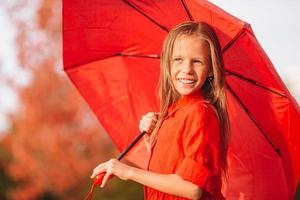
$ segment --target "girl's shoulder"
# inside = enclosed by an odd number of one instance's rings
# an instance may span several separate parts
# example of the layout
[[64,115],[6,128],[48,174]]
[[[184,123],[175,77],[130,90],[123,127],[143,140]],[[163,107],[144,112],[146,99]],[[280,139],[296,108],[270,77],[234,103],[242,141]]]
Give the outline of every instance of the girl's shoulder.
[[209,119],[213,118],[214,119],[218,119],[218,116],[216,108],[209,102],[204,100],[201,100],[197,101],[185,106],[182,110],[183,113],[181,113],[187,117],[199,118],[197,117]]
[[204,113],[202,112],[206,112],[213,109],[213,105],[211,105],[211,103],[205,100],[198,100],[200,101],[196,101],[186,105],[182,110],[182,111],[187,113],[188,115],[188,113],[192,114],[190,113],[197,114],[195,113],[202,114]]
[[[195,134],[201,136],[199,135],[205,136],[211,142],[215,143],[215,141],[218,141],[219,134],[220,128],[220,123],[214,109],[214,107],[211,103],[204,101],[198,101],[184,107],[180,112],[181,112],[181,122],[185,128],[185,131],[183,131],[184,137],[191,138],[195,136]],[[205,134],[203,135],[203,133],[208,133],[210,134]]]

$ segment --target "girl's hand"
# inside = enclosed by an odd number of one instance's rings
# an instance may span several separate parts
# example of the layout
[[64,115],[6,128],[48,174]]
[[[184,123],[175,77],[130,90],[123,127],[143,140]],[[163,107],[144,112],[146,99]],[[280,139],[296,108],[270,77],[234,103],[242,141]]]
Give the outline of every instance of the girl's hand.
[[145,134],[143,138],[145,143],[146,147],[148,153],[151,154],[151,149],[152,145],[150,136],[155,127],[158,120],[158,117],[159,113],[151,112],[150,112],[143,116],[142,115],[142,119],[140,121],[139,128],[141,132],[145,131],[148,133],[146,134]]
[[143,115],[140,121],[139,125],[139,129],[141,132],[145,131],[148,133],[146,134],[151,134],[151,133],[154,129],[157,122],[159,113],[153,112],[149,112],[145,115]]
[[111,175],[114,175],[118,177],[123,180],[128,180],[130,177],[132,173],[132,167],[123,163],[116,159],[110,159],[109,161],[99,164],[93,171],[91,178],[94,178],[99,174],[106,171],[106,173],[104,177],[102,182],[101,187],[104,187],[108,179]]

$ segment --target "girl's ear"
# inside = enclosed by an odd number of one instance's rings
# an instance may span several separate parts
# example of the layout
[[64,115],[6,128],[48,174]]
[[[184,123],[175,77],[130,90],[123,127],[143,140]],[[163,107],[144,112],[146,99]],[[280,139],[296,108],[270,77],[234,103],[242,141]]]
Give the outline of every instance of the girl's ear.
[[208,80],[212,81],[213,79],[213,71],[212,70],[208,73],[207,77],[207,81]]

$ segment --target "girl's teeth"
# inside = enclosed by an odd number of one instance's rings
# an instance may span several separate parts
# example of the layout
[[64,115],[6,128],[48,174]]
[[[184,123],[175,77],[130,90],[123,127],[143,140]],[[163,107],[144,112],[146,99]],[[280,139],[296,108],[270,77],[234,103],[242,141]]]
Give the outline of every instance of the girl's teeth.
[[195,82],[195,80],[181,79],[179,79],[179,81],[185,84],[191,84]]

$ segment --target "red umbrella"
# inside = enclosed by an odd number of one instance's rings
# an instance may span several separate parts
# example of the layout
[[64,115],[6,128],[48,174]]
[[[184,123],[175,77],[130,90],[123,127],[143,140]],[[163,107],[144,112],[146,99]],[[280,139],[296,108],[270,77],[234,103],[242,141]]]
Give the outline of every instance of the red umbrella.
[[[138,134],[138,120],[145,112],[158,110],[155,94],[159,71],[159,56],[164,38],[170,29],[181,22],[191,20],[204,21],[213,26],[222,46],[226,72],[228,108],[232,131],[232,141],[228,157],[229,161],[229,182],[224,184],[223,193],[227,199],[292,199],[300,173],[299,149],[300,137],[298,133],[300,129],[300,109],[282,81],[265,53],[257,41],[249,24],[234,17],[212,4],[203,0],[181,0],[176,1],[158,0],[139,1],[135,0],[91,0],[87,1],[77,0],[63,0],[63,46],[64,68],[71,80],[92,109],[118,149],[122,151]],[[147,155],[143,143],[139,143],[128,157],[139,166],[146,168],[147,164]]]

